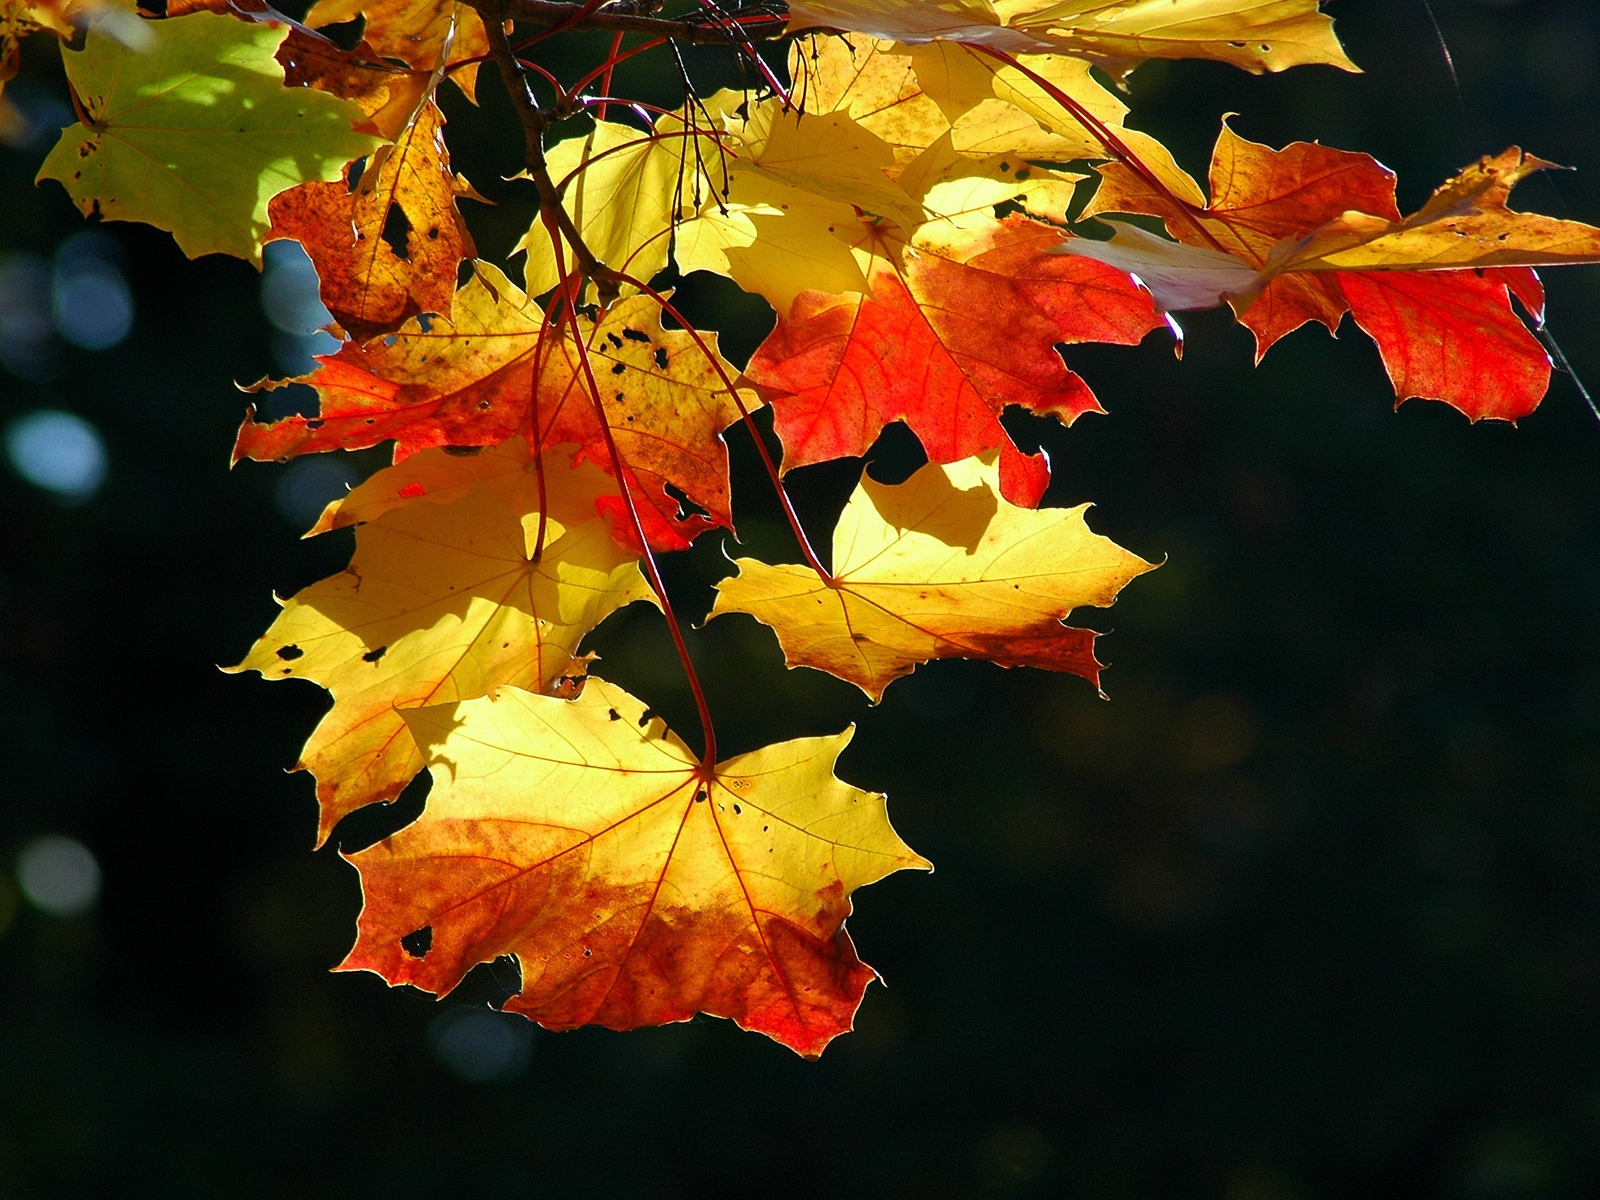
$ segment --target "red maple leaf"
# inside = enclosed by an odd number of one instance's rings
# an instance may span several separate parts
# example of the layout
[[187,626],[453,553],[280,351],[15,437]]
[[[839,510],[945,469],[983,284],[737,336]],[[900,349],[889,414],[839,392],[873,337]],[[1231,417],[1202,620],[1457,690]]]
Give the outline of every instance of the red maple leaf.
[[1134,345],[1162,322],[1148,293],[1113,268],[1051,253],[1063,236],[1050,226],[1015,216],[940,244],[922,240],[875,256],[868,275],[871,295],[803,292],[753,357],[745,373],[771,399],[787,468],[865,453],[884,426],[901,419],[918,435],[931,461],[948,464],[999,447],[1003,495],[1026,508],[1037,504],[1050,480],[1047,460],[1018,451],[998,420],[1009,403],[1068,422],[1085,412],[1102,411],[1089,388],[1063,361],[1056,344],[1093,341]]

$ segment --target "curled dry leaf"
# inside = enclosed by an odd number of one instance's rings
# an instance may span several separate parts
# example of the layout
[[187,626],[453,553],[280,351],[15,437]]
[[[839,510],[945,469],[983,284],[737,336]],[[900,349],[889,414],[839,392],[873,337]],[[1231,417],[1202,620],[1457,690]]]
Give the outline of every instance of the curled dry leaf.
[[[490,698],[403,713],[434,774],[424,815],[402,831],[349,858],[361,872],[364,898],[357,944],[340,969],[374,971],[390,982],[446,994],[476,965],[510,953],[521,964],[521,989],[505,1006],[556,1030],[594,1023],[618,1030],[685,1020],[701,1012],[731,1019],[812,1058],[849,1027],[873,971],[861,962],[845,929],[852,891],[901,869],[931,867],[899,838],[888,822],[884,797],[841,783],[832,771],[852,732],[775,744],[704,769],[694,754],[632,695],[594,677],[572,702],[502,687]],[[425,953],[406,949],[411,934],[429,930]]]
[[349,52],[319,35],[292,27],[274,57],[284,68],[287,87],[311,87],[353,102],[363,113],[366,121],[357,127],[393,142],[410,125],[431,94],[430,77],[421,72],[407,70],[385,59],[365,40]]
[[[460,197],[479,198],[465,179],[453,173],[444,141],[444,114],[430,99],[392,145],[373,155],[354,188],[347,179],[332,183],[310,182],[278,195],[268,208],[272,226],[266,240],[294,239],[304,247],[318,271],[321,298],[335,322],[360,341],[397,329],[409,318],[424,313],[450,316],[459,264],[476,251],[456,203]],[[390,243],[396,223],[404,230],[399,248]]]
[[380,58],[399,60],[426,78],[444,70],[469,99],[474,99],[478,63],[490,53],[482,18],[473,7],[450,0],[318,0],[306,15],[305,24],[316,29],[365,18],[365,40]]
[[743,611],[775,630],[790,666],[810,666],[856,684],[876,703],[893,680],[936,658],[979,658],[1007,666],[1031,666],[1077,674],[1099,686],[1094,631],[1064,625],[1064,618],[1079,605],[1109,606],[1128,581],[1155,567],[1087,528],[1086,506],[1035,511],[1010,504],[1001,497],[995,454],[946,465],[927,464],[902,485],[882,485],[864,475],[835,528],[831,583],[807,567],[738,559],[739,575],[721,582],[712,615]]
[[569,469],[557,454],[543,482],[546,505],[539,505],[540,482],[521,439],[467,460],[432,450],[379,472],[327,512],[317,529],[363,520],[348,569],[296,594],[235,670],[256,670],[269,679],[304,678],[328,688],[335,703],[312,734],[296,767],[314,773],[321,810],[319,846],[346,814],[371,803],[392,801],[424,765],[399,710],[484,696],[503,683],[542,692],[581,664],[580,640],[613,610],[635,601],[654,599],[632,556],[617,545],[594,506],[611,482],[592,465]]

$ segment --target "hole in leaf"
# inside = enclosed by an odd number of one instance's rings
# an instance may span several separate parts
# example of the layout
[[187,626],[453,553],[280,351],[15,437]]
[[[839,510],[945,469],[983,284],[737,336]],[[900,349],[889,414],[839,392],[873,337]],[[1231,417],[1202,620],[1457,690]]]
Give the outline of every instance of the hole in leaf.
[[317,32],[335,43],[340,49],[348,51],[354,50],[360,43],[364,34],[366,21],[364,16],[359,16],[351,20],[322,26],[318,28]]
[[638,726],[643,729],[656,715],[655,710],[647,708],[641,715],[638,721]]
[[710,514],[708,510],[691,500],[680,488],[670,482],[664,484],[664,491],[679,507],[675,519],[679,521],[686,521],[694,517],[700,517],[710,520]]
[[433,937],[432,926],[425,926],[404,936],[400,940],[402,947],[409,956],[420,959],[426,956],[431,949]]
[[386,654],[387,646],[381,646],[362,655],[363,661],[370,663],[377,663]]
[[658,347],[653,352],[653,359],[658,369],[666,369],[668,365],[668,355],[664,348]]
[[475,457],[483,453],[485,446],[456,446],[448,445],[441,448],[447,455],[464,458]]
[[292,661],[304,656],[304,651],[297,645],[291,644],[279,648],[276,652],[277,656],[282,660],[287,661]]
[[410,221],[399,204],[391,204],[387,213],[381,235],[383,239],[398,258],[402,260],[409,260],[408,238],[412,228]]
[[631,341],[648,343],[650,340],[649,335],[641,331],[626,327],[623,331],[623,337]]

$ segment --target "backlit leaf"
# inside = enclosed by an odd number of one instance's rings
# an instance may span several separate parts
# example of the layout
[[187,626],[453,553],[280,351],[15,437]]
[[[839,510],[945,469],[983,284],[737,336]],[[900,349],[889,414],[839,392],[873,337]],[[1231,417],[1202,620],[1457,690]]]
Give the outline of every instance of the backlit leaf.
[[[860,962],[844,926],[853,890],[901,869],[930,867],[901,841],[887,821],[884,798],[840,783],[832,769],[852,733],[778,743],[702,770],[694,754],[633,696],[595,678],[572,702],[503,687],[490,698],[403,714],[435,777],[422,818],[351,860],[361,872],[365,899],[357,944],[340,969],[374,971],[390,982],[447,994],[476,964],[512,953],[521,965],[521,990],[504,1006],[558,1030],[594,1023],[619,1030],[688,1019],[701,1012],[731,1019],[812,1057],[848,1028],[874,971]],[[425,927],[431,935],[424,954],[407,949],[403,939]]]
[[1509,210],[1506,201],[1515,182],[1549,165],[1514,148],[1469,168],[1442,186],[1418,213],[1402,220],[1394,201],[1395,177],[1369,157],[1299,142],[1279,151],[1240,138],[1224,125],[1212,162],[1212,203],[1195,207],[1165,193],[1125,163],[1103,166],[1104,184],[1086,213],[1135,212],[1160,216],[1180,246],[1127,230],[1108,243],[1073,239],[1065,249],[1136,272],[1167,308],[1208,307],[1226,299],[1256,336],[1258,359],[1280,337],[1312,319],[1335,331],[1346,310],[1376,342],[1400,401],[1413,396],[1444,400],[1471,418],[1517,419],[1534,410],[1549,387],[1549,357],[1510,306],[1515,295],[1533,320],[1542,322],[1543,292],[1531,266],[1600,260],[1600,231],[1579,223]]
[[[450,314],[459,263],[476,252],[456,203],[459,197],[476,197],[469,183],[452,172],[443,138],[444,116],[435,103],[428,101],[394,144],[372,158],[354,190],[345,181],[308,183],[277,196],[269,207],[272,228],[268,239],[290,238],[301,242],[318,270],[321,299],[339,325],[359,340],[395,329],[418,313]],[[386,235],[399,217],[404,231],[397,249]]]
[[999,495],[999,473],[995,454],[943,466],[928,463],[902,485],[881,485],[864,475],[834,530],[831,585],[807,567],[738,559],[739,575],[720,583],[713,615],[744,611],[775,630],[790,666],[810,666],[854,683],[877,702],[890,682],[934,658],[982,658],[1008,667],[1025,665],[1075,673],[1099,685],[1093,631],[1064,625],[1063,618],[1080,605],[1108,606],[1126,583],[1154,566],[1089,530],[1083,517],[1088,506],[1036,511],[1011,505]]
[[1085,58],[1120,74],[1149,58],[1211,58],[1257,72],[1282,70],[1302,64],[1319,63],[1355,70],[1333,34],[1332,19],[1320,13],[1316,0],[940,0],[790,0],[790,27],[793,31],[820,27],[859,31],[908,43],[948,39],[1015,53],[1056,53]]
[[[492,446],[523,433],[545,446],[575,442],[581,456],[609,473],[613,468],[588,378],[580,369],[576,344],[565,321],[548,328],[543,311],[493,268],[479,262],[473,279],[456,294],[450,319],[412,320],[398,335],[361,346],[349,342],[301,381],[317,389],[321,403],[318,417],[291,416],[270,424],[245,420],[234,457],[270,460],[335,449],[358,449],[394,439],[396,462],[429,446]],[[686,331],[663,329],[655,301],[637,295],[612,306],[597,322],[586,315],[578,320],[604,411],[653,545],[677,550],[705,528],[731,525],[726,449],[719,434],[740,416],[722,381],[737,372],[719,358],[720,372]],[[619,539],[636,545],[618,498],[605,501]],[[706,513],[687,511],[672,489]],[[715,354],[715,335],[705,335],[706,349]]]
[[[869,295],[802,292],[745,369],[772,401],[786,469],[839,457],[864,455],[885,424],[901,419],[917,434],[931,460],[946,464],[1000,447],[1002,491],[1011,502],[1032,507],[1048,483],[1047,465],[1016,450],[998,419],[1007,404],[1068,421],[1099,407],[1084,381],[1067,369],[1055,344],[1088,341],[1135,344],[1160,323],[1148,295],[1117,271],[1052,253],[1063,236],[1053,228],[1017,216],[979,227],[928,225],[910,247],[863,226],[861,247],[872,289]],[[1071,261],[1090,269],[1063,269]]]
[[106,220],[139,220],[170,231],[185,254],[227,253],[259,263],[269,201],[280,192],[308,180],[336,180],[347,162],[375,148],[379,140],[351,129],[363,117],[358,107],[313,88],[285,88],[283,70],[273,55],[287,34],[286,27],[200,12],[166,21],[146,23],[155,45],[137,52],[107,36],[98,23],[89,30],[83,51],[64,51],[67,75],[91,124],[67,127],[38,174],[62,183],[80,209]]
[[[599,120],[588,134],[556,143],[547,154],[548,167],[558,187],[564,186],[563,203],[588,248],[603,264],[646,283],[667,265],[673,220],[684,204],[694,209],[697,197],[712,194],[703,172],[694,166],[696,155],[716,157],[715,140],[709,135],[674,128],[671,136],[658,137],[632,126]],[[560,267],[543,221],[536,221],[515,249],[526,253],[525,284],[529,296],[539,296],[554,289],[560,281]],[[564,251],[568,272],[574,268],[569,251]]]
[[[305,678],[328,688],[335,702],[307,743],[298,766],[315,774],[321,811],[319,845],[343,816],[367,804],[392,801],[424,764],[398,710],[483,696],[504,683],[542,692],[575,667],[580,639],[618,606],[654,598],[631,555],[616,544],[594,506],[611,482],[593,466],[567,467],[568,454],[546,454],[543,546],[535,562],[541,528],[540,487],[524,442],[519,439],[472,459],[454,459],[435,449],[379,472],[323,517],[319,529],[347,523],[338,510],[347,506],[363,520],[347,570],[303,590],[292,599],[235,670],[257,670],[266,678]],[[425,497],[434,501],[384,507],[383,500]]]

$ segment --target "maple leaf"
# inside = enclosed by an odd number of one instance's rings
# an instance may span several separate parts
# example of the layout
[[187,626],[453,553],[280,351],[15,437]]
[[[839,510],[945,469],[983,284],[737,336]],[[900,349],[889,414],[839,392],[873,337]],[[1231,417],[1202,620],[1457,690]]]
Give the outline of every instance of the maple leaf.
[[471,6],[450,0],[318,0],[305,16],[305,25],[315,29],[365,18],[364,39],[380,58],[398,59],[426,77],[442,71],[474,102],[477,65],[490,54],[488,40],[481,16]]
[[[542,311],[493,267],[479,262],[472,280],[455,295],[451,319],[410,320],[398,335],[363,347],[349,342],[299,381],[317,388],[321,403],[318,417],[293,416],[267,425],[245,418],[233,457],[272,460],[334,449],[358,449],[394,439],[396,462],[428,446],[492,446],[538,427],[538,444],[577,443],[580,454],[610,473],[612,466],[599,417],[568,325],[549,326]],[[719,434],[741,416],[722,379],[737,374],[725,361],[713,364],[688,332],[663,329],[656,301],[638,295],[624,299],[599,317],[578,319],[604,411],[652,546],[679,550],[704,528],[732,526],[726,448]],[[615,517],[614,533],[625,545],[637,545],[617,497],[604,502]],[[715,336],[702,339],[714,355]],[[683,499],[706,512],[686,511]]]
[[1600,229],[1578,222],[1509,209],[1510,191],[1525,178],[1555,165],[1511,147],[1497,155],[1484,157],[1439,187],[1417,213],[1407,218],[1348,209],[1328,221],[1289,254],[1271,264],[1277,271],[1368,271],[1573,265],[1600,262]]
[[[434,777],[425,810],[417,822],[349,859],[361,871],[364,902],[356,945],[339,970],[371,970],[390,982],[446,994],[476,965],[510,953],[521,963],[522,988],[505,1006],[556,1030],[596,1024],[619,1030],[685,1020],[700,1012],[726,1017],[812,1058],[848,1029],[873,971],[861,962],[844,927],[852,891],[903,868],[932,869],[889,826],[883,797],[841,783],[832,768],[854,731],[781,743],[729,759],[709,772],[643,703],[613,685],[594,678],[572,702],[504,687],[485,699],[403,713]],[[420,956],[405,947],[411,934],[428,929],[429,946]]]
[[259,263],[269,201],[279,193],[309,179],[336,180],[347,162],[373,149],[380,141],[351,128],[363,115],[355,105],[313,89],[285,89],[283,70],[273,57],[288,29],[201,12],[166,21],[145,23],[154,45],[136,52],[103,33],[100,21],[90,27],[83,51],[64,51],[66,71],[88,121],[67,127],[40,170],[39,179],[57,179],[84,213],[96,212],[103,220],[141,220],[170,232],[188,257],[219,251]]
[[[348,52],[320,35],[293,26],[275,56],[284,69],[288,87],[312,87],[355,103],[366,118],[357,128],[376,133],[387,141],[394,141],[413,122],[432,90],[430,75],[408,70],[384,60],[377,50],[364,40]],[[174,5],[169,1],[169,16]]]
[[[830,291],[864,290],[867,283],[846,241],[836,234],[855,231],[859,211],[849,200],[809,188],[792,171],[787,179],[761,169],[758,160],[764,145],[758,136],[745,145],[745,121],[732,112],[740,98],[733,92],[722,92],[705,102],[708,111],[725,123],[716,158],[724,174],[719,187],[707,188],[697,207],[682,213],[675,233],[673,255],[680,271],[706,270],[732,278],[742,289],[762,296],[780,312],[786,312],[799,292],[809,287]],[[893,164],[893,150],[864,128],[859,143],[868,147],[867,170],[877,170],[884,185],[892,186],[881,170]],[[902,210],[911,200],[897,189],[893,206]],[[757,130],[771,121],[758,113]]]
[[[319,846],[346,814],[371,803],[393,801],[424,764],[398,710],[484,696],[502,683],[542,691],[581,665],[579,641],[613,610],[635,601],[655,599],[631,555],[616,544],[594,506],[611,482],[593,466],[545,465],[545,507],[525,443],[519,439],[472,459],[454,459],[435,449],[379,472],[326,513],[318,530],[360,520],[354,554],[346,571],[300,591],[233,671],[256,670],[268,679],[306,678],[330,690],[335,703],[313,732],[296,767],[314,773],[321,810]],[[432,502],[386,505],[385,501],[425,497]]]
[[[997,204],[1013,201],[1032,213],[1063,221],[1078,178],[1002,156],[973,158],[958,152],[948,131],[908,164],[893,168],[898,221],[865,215],[862,204],[850,203],[808,185],[798,172],[778,173],[750,163],[739,151],[736,132],[730,144],[725,192],[678,228],[675,254],[680,271],[709,270],[733,279],[742,289],[762,295],[779,313],[789,312],[801,291],[867,292],[871,255],[860,252],[864,222],[896,243],[902,240],[886,230],[904,220],[912,230],[934,219],[951,228],[971,213],[989,221]],[[868,169],[881,175],[892,171],[881,146],[868,157]],[[854,120],[842,112],[828,115]],[[839,176],[829,187],[839,190]]]
[[981,658],[1009,667],[1024,665],[1074,673],[1099,686],[1094,631],[1065,625],[1063,619],[1079,605],[1109,606],[1129,580],[1155,567],[1089,530],[1083,516],[1088,507],[1036,511],[1008,504],[1000,495],[996,455],[992,454],[948,465],[927,464],[901,485],[884,485],[864,475],[835,527],[831,582],[804,566],[767,564],[753,559],[736,559],[739,575],[721,582],[712,615],[745,612],[775,630],[790,666],[810,666],[856,684],[876,703],[890,682],[932,658]]
[[[1107,156],[1103,133],[1108,130],[1148,163],[1170,163],[1170,154],[1148,134],[1122,126],[1128,107],[1095,80],[1086,61],[1055,55],[1018,55],[1013,66],[955,43],[938,41],[908,46],[857,35],[817,40],[810,47],[795,45],[790,57],[791,74],[808,112],[845,112],[893,147],[897,164],[903,166],[948,135],[952,147],[963,156],[1062,161]],[[1026,72],[1032,72],[1078,103],[1101,128],[1092,131]],[[1181,175],[1174,163],[1168,174]]]
[[864,455],[885,424],[901,419],[917,434],[931,461],[949,463],[1000,447],[1002,492],[1010,501],[1030,508],[1038,502],[1050,478],[1042,455],[1029,458],[1016,449],[998,420],[1005,405],[1015,404],[1069,423],[1083,412],[1100,410],[1086,384],[1066,367],[1055,344],[1088,341],[1135,344],[1161,323],[1146,292],[1116,270],[1062,270],[1061,264],[1080,260],[1053,254],[1063,235],[1021,216],[946,227],[930,223],[909,246],[863,225],[863,251],[870,294],[802,292],[745,368],[772,404],[786,469],[840,457]]
[[[361,341],[397,328],[408,318],[421,313],[450,314],[459,263],[476,252],[456,203],[459,197],[479,198],[468,183],[451,171],[443,136],[444,114],[429,99],[394,144],[374,154],[353,189],[346,180],[307,183],[276,196],[269,207],[272,228],[266,240],[293,239],[302,243],[317,269],[322,301],[340,327]],[[404,218],[403,255],[386,238],[397,213]]]
[[1394,200],[1395,176],[1367,156],[1299,142],[1278,151],[1238,137],[1225,124],[1212,159],[1210,203],[1201,209],[1164,193],[1125,163],[1106,164],[1102,187],[1084,215],[1132,211],[1160,216],[1181,247],[1124,228],[1110,243],[1072,239],[1067,250],[1135,271],[1168,308],[1209,307],[1226,299],[1256,338],[1257,360],[1283,335],[1314,319],[1334,332],[1346,310],[1375,341],[1400,401],[1414,396],[1443,400],[1472,418],[1516,419],[1533,411],[1547,390],[1551,368],[1544,350],[1510,307],[1515,295],[1535,322],[1542,320],[1543,292],[1529,266],[1600,260],[1600,229],[1509,209],[1505,202],[1516,181],[1548,165],[1515,149],[1485,160],[1444,184],[1417,214],[1402,220]]
[[957,0],[790,0],[790,31],[829,28],[857,31],[910,44],[938,40],[963,42],[1009,52],[1066,54],[1092,61],[1120,76],[1149,58],[1211,58],[1258,73],[1318,62],[1356,71],[1335,38],[1331,19],[1321,13],[1316,0]]
[[[839,229],[852,230],[862,212],[912,230],[926,218],[923,210],[888,177],[895,164],[895,150],[845,111],[816,113],[786,106],[777,98],[747,104],[741,93],[725,91],[661,118],[649,136],[627,127],[596,126],[595,149],[578,160],[563,156],[558,163],[588,162],[594,181],[579,177],[583,204],[565,201],[575,224],[601,260],[614,267],[620,254],[630,275],[643,279],[666,265],[669,242],[681,271],[710,270],[727,275],[784,309],[803,283],[853,287],[864,282],[847,246],[832,235]],[[518,247],[529,251],[529,292],[558,279],[550,237],[537,225]],[[554,157],[574,142],[562,142],[552,153]]]
[[[673,225],[683,201],[704,185],[704,171],[695,164],[700,157],[717,155],[714,136],[687,128],[655,134],[615,122],[596,121],[590,133],[558,142],[546,155],[548,169],[563,193],[563,204],[589,250],[605,265],[647,282],[667,265]],[[528,296],[539,296],[556,288],[562,275],[550,237],[542,221],[537,219],[512,252],[526,252],[524,276]],[[566,271],[574,268],[568,251]]]

